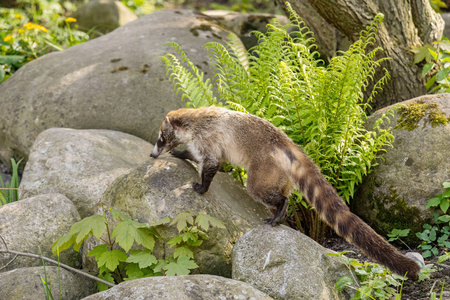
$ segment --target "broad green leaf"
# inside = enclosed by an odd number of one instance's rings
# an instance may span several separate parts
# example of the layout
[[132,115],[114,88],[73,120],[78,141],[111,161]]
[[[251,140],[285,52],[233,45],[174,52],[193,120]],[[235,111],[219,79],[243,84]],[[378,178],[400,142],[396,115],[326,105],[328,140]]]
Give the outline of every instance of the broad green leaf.
[[162,219],[157,221],[154,223],[149,224],[149,226],[153,226],[156,227],[156,226],[169,224],[172,220],[172,218],[170,217],[166,217]]
[[450,222],[450,215],[443,215],[439,217],[438,220],[445,223]]
[[446,68],[441,70],[436,74],[436,82],[442,84],[446,83],[447,82],[450,71],[450,68]]
[[173,258],[184,257],[188,257],[193,259],[194,258],[194,254],[192,250],[190,250],[188,246],[184,245],[186,246],[181,246],[176,248],[173,255],[175,257]]
[[114,250],[110,251],[106,251],[97,258],[96,256],[97,263],[98,261],[98,266],[106,266],[106,268],[112,272],[117,268],[120,262],[125,262],[127,259],[127,255],[123,252],[119,250]]
[[414,53],[414,64],[418,64],[419,63],[425,59],[426,62],[430,62],[433,57],[433,56],[430,51],[430,50],[434,52],[435,52],[435,48],[434,48],[430,45],[428,44],[421,47],[415,48],[414,48],[410,51]]
[[141,269],[155,265],[158,261],[151,251],[147,250],[144,251],[140,250],[131,250],[130,252],[130,256],[127,258],[126,262],[133,263],[137,263]]
[[138,228],[136,232],[135,242],[142,245],[148,249],[152,251],[154,247],[155,243],[154,233],[148,228]]
[[176,226],[179,232],[183,231],[184,229],[188,227],[188,224],[192,225],[194,223],[194,219],[192,214],[188,211],[187,211],[177,215],[172,221],[170,224],[171,225],[175,225],[176,223]]
[[[108,273],[102,274],[97,275],[97,277],[102,279],[108,282],[115,284],[114,278],[112,277],[111,273],[107,272]],[[97,287],[99,292],[107,290],[110,287],[100,282],[96,281]]]
[[70,248],[71,245],[75,243],[75,236],[70,234],[68,234],[61,237],[56,241],[53,243],[52,248],[52,253],[55,255],[59,254],[57,253],[67,249]]
[[127,278],[124,278],[125,281],[144,277],[144,273],[136,263],[130,263],[125,266],[125,270],[127,275]]
[[194,242],[198,240],[198,234],[197,234],[190,232],[186,232],[180,235],[180,236],[184,242],[188,242],[189,241]]
[[0,64],[12,65],[16,65],[22,62],[25,58],[25,56],[17,55],[0,55]]
[[166,264],[167,266],[167,262],[164,260],[158,260],[158,262],[154,268],[153,269],[155,273],[162,272],[163,272],[163,269],[164,271]]
[[446,213],[449,207],[450,203],[448,200],[444,199],[443,200],[442,202],[441,200],[440,206],[441,210],[445,213]]
[[450,182],[445,182],[444,181],[443,186],[445,189],[449,189],[450,187]]
[[120,222],[114,229],[111,236],[115,239],[118,244],[127,252],[128,252],[133,244],[137,237],[140,242],[143,242],[142,235],[142,231],[138,233],[138,229],[145,226],[144,224],[135,221],[128,218],[127,220]]
[[376,280],[372,283],[372,287],[376,289],[381,289],[385,287],[386,286],[386,282],[382,280]]
[[93,256],[98,257],[104,253],[108,251],[109,251],[108,246],[105,244],[100,244],[102,245],[95,246],[87,255],[88,257],[92,257]]
[[426,207],[426,209],[429,209],[431,207],[435,207],[439,205],[440,203],[440,198],[434,197],[436,198],[433,198],[429,200],[428,201]]
[[106,230],[106,221],[104,216],[100,215],[92,215],[94,216],[87,217],[76,223],[72,225],[71,229],[69,234],[76,235],[76,243],[80,243],[83,240],[87,238],[90,233],[99,239]]
[[428,73],[428,72],[434,68],[435,64],[430,62],[431,63],[426,63],[423,68],[421,73],[422,77],[425,77]]
[[180,235],[181,236],[177,236],[168,241],[168,243],[166,244],[169,244],[171,248],[172,247],[176,246],[178,244],[182,243],[182,236]]
[[225,229],[226,228],[223,222],[220,220],[210,216],[202,214],[201,214],[196,217],[195,222],[199,227],[206,231],[208,231],[210,226],[213,227],[221,228]]
[[335,285],[335,289],[338,291],[340,291],[344,289],[346,287],[353,284],[353,281],[351,277],[347,276],[341,276],[337,281]]
[[198,266],[194,261],[187,257],[179,257],[176,262],[171,262],[163,267],[166,272],[167,277],[168,276],[183,275],[188,275],[190,274],[190,270],[193,269],[198,268]]

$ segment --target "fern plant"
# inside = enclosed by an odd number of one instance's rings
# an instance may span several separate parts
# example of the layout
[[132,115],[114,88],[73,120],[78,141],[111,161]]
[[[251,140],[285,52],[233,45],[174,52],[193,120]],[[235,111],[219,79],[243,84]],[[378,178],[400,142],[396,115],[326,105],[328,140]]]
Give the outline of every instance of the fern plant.
[[[178,44],[171,43],[181,58],[181,62],[172,54],[165,55],[162,59],[178,92],[182,91],[182,99],[187,99],[186,105],[193,107],[224,104],[230,108],[262,117],[287,133],[290,138],[302,147],[321,169],[327,180],[334,186],[345,201],[349,202],[355,191],[355,187],[374,165],[375,158],[385,147],[394,141],[390,129],[382,129],[381,125],[394,110],[389,111],[376,122],[373,131],[367,130],[363,125],[371,99],[389,78],[388,73],[374,84],[371,91],[366,91],[376,70],[386,58],[375,60],[375,54],[382,49],[378,48],[369,51],[375,41],[377,30],[383,19],[383,15],[379,14],[349,49],[340,53],[332,59],[327,67],[318,58],[312,34],[297,14],[288,6],[290,16],[290,24],[282,25],[275,18],[269,25],[266,33],[254,32],[258,39],[258,44],[247,52],[243,52],[235,35],[230,35],[228,45],[224,46],[218,43],[207,43],[205,47],[214,66],[214,75],[213,84],[209,79],[204,80],[203,73],[191,63]],[[317,216],[307,209],[303,213],[303,219],[310,219],[307,223],[319,224]],[[316,239],[323,235],[323,229],[311,230],[319,233]],[[215,86],[217,96],[213,95],[212,86]]]

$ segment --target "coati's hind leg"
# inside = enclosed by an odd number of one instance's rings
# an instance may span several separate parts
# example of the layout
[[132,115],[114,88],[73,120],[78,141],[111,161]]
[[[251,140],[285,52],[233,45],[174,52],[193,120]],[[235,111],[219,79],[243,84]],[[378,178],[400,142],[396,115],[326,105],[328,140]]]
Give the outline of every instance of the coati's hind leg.
[[253,168],[249,168],[247,183],[247,190],[253,198],[262,202],[269,206],[274,214],[274,218],[265,220],[266,224],[274,226],[284,222],[287,217],[288,198],[282,193],[287,190],[290,190],[283,181],[279,174],[268,174],[263,172],[259,172]]

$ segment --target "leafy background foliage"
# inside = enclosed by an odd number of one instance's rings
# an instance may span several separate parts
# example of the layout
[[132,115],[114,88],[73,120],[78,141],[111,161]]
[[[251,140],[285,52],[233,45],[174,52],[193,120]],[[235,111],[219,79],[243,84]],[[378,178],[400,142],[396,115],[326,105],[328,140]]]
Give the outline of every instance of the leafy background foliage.
[[[205,47],[215,68],[213,81],[204,78],[204,74],[191,62],[179,45],[169,42],[179,55],[167,54],[162,58],[176,90],[186,102],[186,106],[195,107],[214,105],[226,105],[227,107],[264,118],[288,134],[293,141],[300,145],[321,169],[325,177],[337,190],[339,194],[348,203],[355,192],[355,187],[374,165],[374,161],[382,151],[394,141],[390,129],[381,129],[380,126],[394,110],[390,110],[378,120],[372,130],[367,130],[363,125],[372,98],[389,77],[388,73],[375,84],[367,99],[364,94],[376,70],[385,59],[375,60],[375,55],[381,48],[371,49],[379,26],[383,19],[382,14],[378,15],[367,29],[361,33],[361,37],[346,51],[338,53],[326,67],[318,58],[312,34],[297,14],[290,8],[290,24],[282,26],[276,19],[269,24],[267,33],[254,32],[258,39],[258,44],[247,52],[243,51],[236,36],[230,34],[227,48],[219,43],[207,43]],[[302,203],[300,209],[307,224],[317,224],[307,231],[318,241],[323,237],[324,229],[314,214],[300,198],[291,203]],[[213,93],[213,86],[217,92]]]

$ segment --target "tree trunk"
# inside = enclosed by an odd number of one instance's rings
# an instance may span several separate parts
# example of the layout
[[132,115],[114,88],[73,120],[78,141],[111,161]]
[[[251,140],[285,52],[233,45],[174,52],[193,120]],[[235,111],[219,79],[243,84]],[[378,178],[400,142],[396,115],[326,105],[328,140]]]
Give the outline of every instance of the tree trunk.
[[[374,110],[395,103],[422,95],[426,93],[424,81],[421,77],[421,68],[412,64],[413,57],[409,50],[414,46],[418,47],[441,39],[444,26],[443,18],[433,11],[428,0],[290,0],[292,7],[305,21],[306,25],[312,29],[319,27],[325,28],[325,26],[310,23],[311,15],[305,7],[313,7],[323,19],[349,38],[352,43],[358,39],[361,31],[365,29],[379,12],[384,14],[384,21],[379,29],[376,46],[381,46],[384,50],[384,55],[392,58],[384,63],[383,67],[388,70],[391,78],[383,88],[383,91],[378,93],[371,104]],[[319,46],[327,41],[320,30],[315,37]],[[282,9],[286,11],[285,0],[276,0]],[[385,74],[381,68],[374,78],[375,81]],[[328,40],[333,40],[337,32]]]

